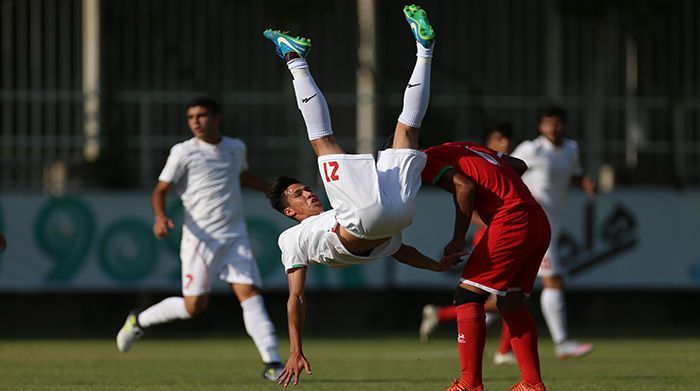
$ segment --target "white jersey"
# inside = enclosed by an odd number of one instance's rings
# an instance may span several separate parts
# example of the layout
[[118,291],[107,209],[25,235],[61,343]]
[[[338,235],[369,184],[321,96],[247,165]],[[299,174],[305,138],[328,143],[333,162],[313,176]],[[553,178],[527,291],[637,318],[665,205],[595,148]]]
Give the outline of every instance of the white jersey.
[[523,160],[528,166],[527,171],[523,174],[522,178],[534,197],[544,209],[553,225],[553,218],[558,221],[572,177],[582,175],[577,142],[565,138],[560,146],[556,146],[544,137],[540,136],[534,140],[521,142],[511,155]]
[[308,265],[309,261],[318,263],[337,268],[366,263],[373,260],[393,255],[401,245],[401,234],[394,234],[390,239],[371,251],[368,256],[358,256],[351,253],[343,246],[335,232],[337,224],[335,210],[330,210],[306,219],[297,225],[286,230],[279,237],[278,244],[282,252],[282,262],[286,271]]
[[224,136],[218,144],[209,144],[194,137],[172,147],[166,163],[159,177],[160,181],[174,184],[176,191],[182,200],[185,212],[183,230],[187,230],[200,240],[235,238],[248,235],[243,215],[240,176],[241,172],[247,170],[246,147],[242,141]]
[[[281,234],[278,241],[282,254],[282,261],[286,270],[306,266],[310,261],[336,268],[365,263],[394,254],[401,246],[401,230],[411,223],[415,210],[415,198],[421,186],[421,173],[426,163],[426,155],[422,152],[410,149],[388,149],[379,153],[376,163],[373,156],[368,154],[353,155],[349,154],[324,155],[318,158],[319,169],[328,197],[334,209],[306,219],[296,226],[288,229]],[[334,230],[340,225],[357,238],[372,239],[389,238],[366,256],[358,256],[351,253],[343,246]]]

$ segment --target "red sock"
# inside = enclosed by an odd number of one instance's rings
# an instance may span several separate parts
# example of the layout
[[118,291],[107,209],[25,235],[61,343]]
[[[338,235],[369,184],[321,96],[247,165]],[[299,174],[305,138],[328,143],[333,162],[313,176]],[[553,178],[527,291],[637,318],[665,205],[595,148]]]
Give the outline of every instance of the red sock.
[[447,306],[439,308],[437,313],[437,317],[439,322],[448,322],[453,321],[457,319],[457,312],[454,305],[450,306]]
[[510,342],[521,372],[522,380],[530,384],[534,385],[542,382],[541,377],[540,367],[537,343],[537,333],[534,321],[530,315],[526,308],[512,312],[506,312],[502,313],[503,319],[507,324],[507,328],[511,336]]
[[503,318],[502,323],[502,328],[500,338],[500,342],[498,352],[502,354],[505,354],[512,351],[511,344],[511,339],[506,322]]
[[456,307],[458,327],[458,348],[461,366],[461,379],[472,387],[477,387],[482,385],[482,362],[486,333],[484,308],[483,304],[477,303],[466,303]]

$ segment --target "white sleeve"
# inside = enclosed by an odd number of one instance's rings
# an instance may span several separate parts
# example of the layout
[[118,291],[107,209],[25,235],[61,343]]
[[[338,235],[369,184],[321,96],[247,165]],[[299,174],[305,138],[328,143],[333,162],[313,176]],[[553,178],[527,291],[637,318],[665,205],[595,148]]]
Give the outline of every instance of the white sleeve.
[[179,181],[185,173],[186,169],[184,162],[184,153],[181,146],[178,144],[171,148],[170,152],[165,165],[159,176],[159,181],[171,183],[175,183]]
[[285,272],[295,268],[300,268],[308,265],[308,257],[305,251],[300,247],[298,235],[294,231],[287,230],[281,234],[278,240],[278,244],[282,253],[281,260],[285,268]]
[[577,142],[573,140],[570,140],[570,144],[572,149],[573,160],[574,158],[573,164],[572,177],[582,177],[584,174],[583,169],[581,163],[579,150]]
[[239,172],[241,173],[247,170],[248,170],[249,166],[247,160],[247,148],[246,144],[241,141],[241,158]]
[[528,164],[532,159],[534,148],[534,144],[530,141],[524,141],[518,145],[512,153],[511,156],[518,158],[524,161]]

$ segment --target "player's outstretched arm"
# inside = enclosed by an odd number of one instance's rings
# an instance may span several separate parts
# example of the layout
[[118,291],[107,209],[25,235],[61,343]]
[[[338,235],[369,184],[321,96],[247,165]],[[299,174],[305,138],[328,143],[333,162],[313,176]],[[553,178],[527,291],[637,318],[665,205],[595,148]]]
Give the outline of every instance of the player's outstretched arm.
[[444,253],[447,255],[463,251],[466,244],[466,236],[471,220],[472,213],[474,209],[474,200],[476,188],[475,184],[465,176],[459,173],[454,170],[450,170],[443,175],[436,185],[453,194],[453,198],[455,207],[455,220],[454,224],[453,237],[449,243],[445,246]]
[[265,180],[257,176],[246,170],[239,175],[241,186],[255,190],[260,192],[265,193],[271,184]]
[[165,209],[166,207],[166,200],[167,194],[172,187],[172,184],[164,181],[159,181],[156,186],[152,194],[151,200],[151,204],[154,216],[153,234],[159,239],[168,236],[168,230],[174,228],[175,226],[172,220],[167,217]]
[[289,297],[287,305],[288,319],[288,325],[290,344],[290,354],[283,370],[277,378],[278,384],[287,387],[291,381],[295,385],[298,384],[301,373],[305,370],[307,374],[312,374],[311,365],[304,355],[302,347],[302,337],[305,321],[306,306],[304,294],[304,289],[307,271],[306,267],[291,269],[288,273]]
[[402,244],[398,251],[392,255],[398,262],[417,268],[435,271],[445,271],[450,267],[460,262],[460,257],[466,255],[466,252],[461,251],[457,253],[444,256],[440,261],[436,261],[422,253],[413,247],[403,244]]

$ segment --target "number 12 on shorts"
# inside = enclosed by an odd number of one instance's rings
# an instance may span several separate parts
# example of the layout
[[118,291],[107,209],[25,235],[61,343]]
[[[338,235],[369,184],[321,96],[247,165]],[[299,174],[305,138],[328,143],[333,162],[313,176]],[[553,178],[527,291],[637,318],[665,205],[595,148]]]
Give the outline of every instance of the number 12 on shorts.
[[339,163],[335,161],[331,161],[329,162],[324,162],[323,165],[325,178],[326,182],[328,182],[335,181],[339,179],[339,177],[337,173],[339,167]]

